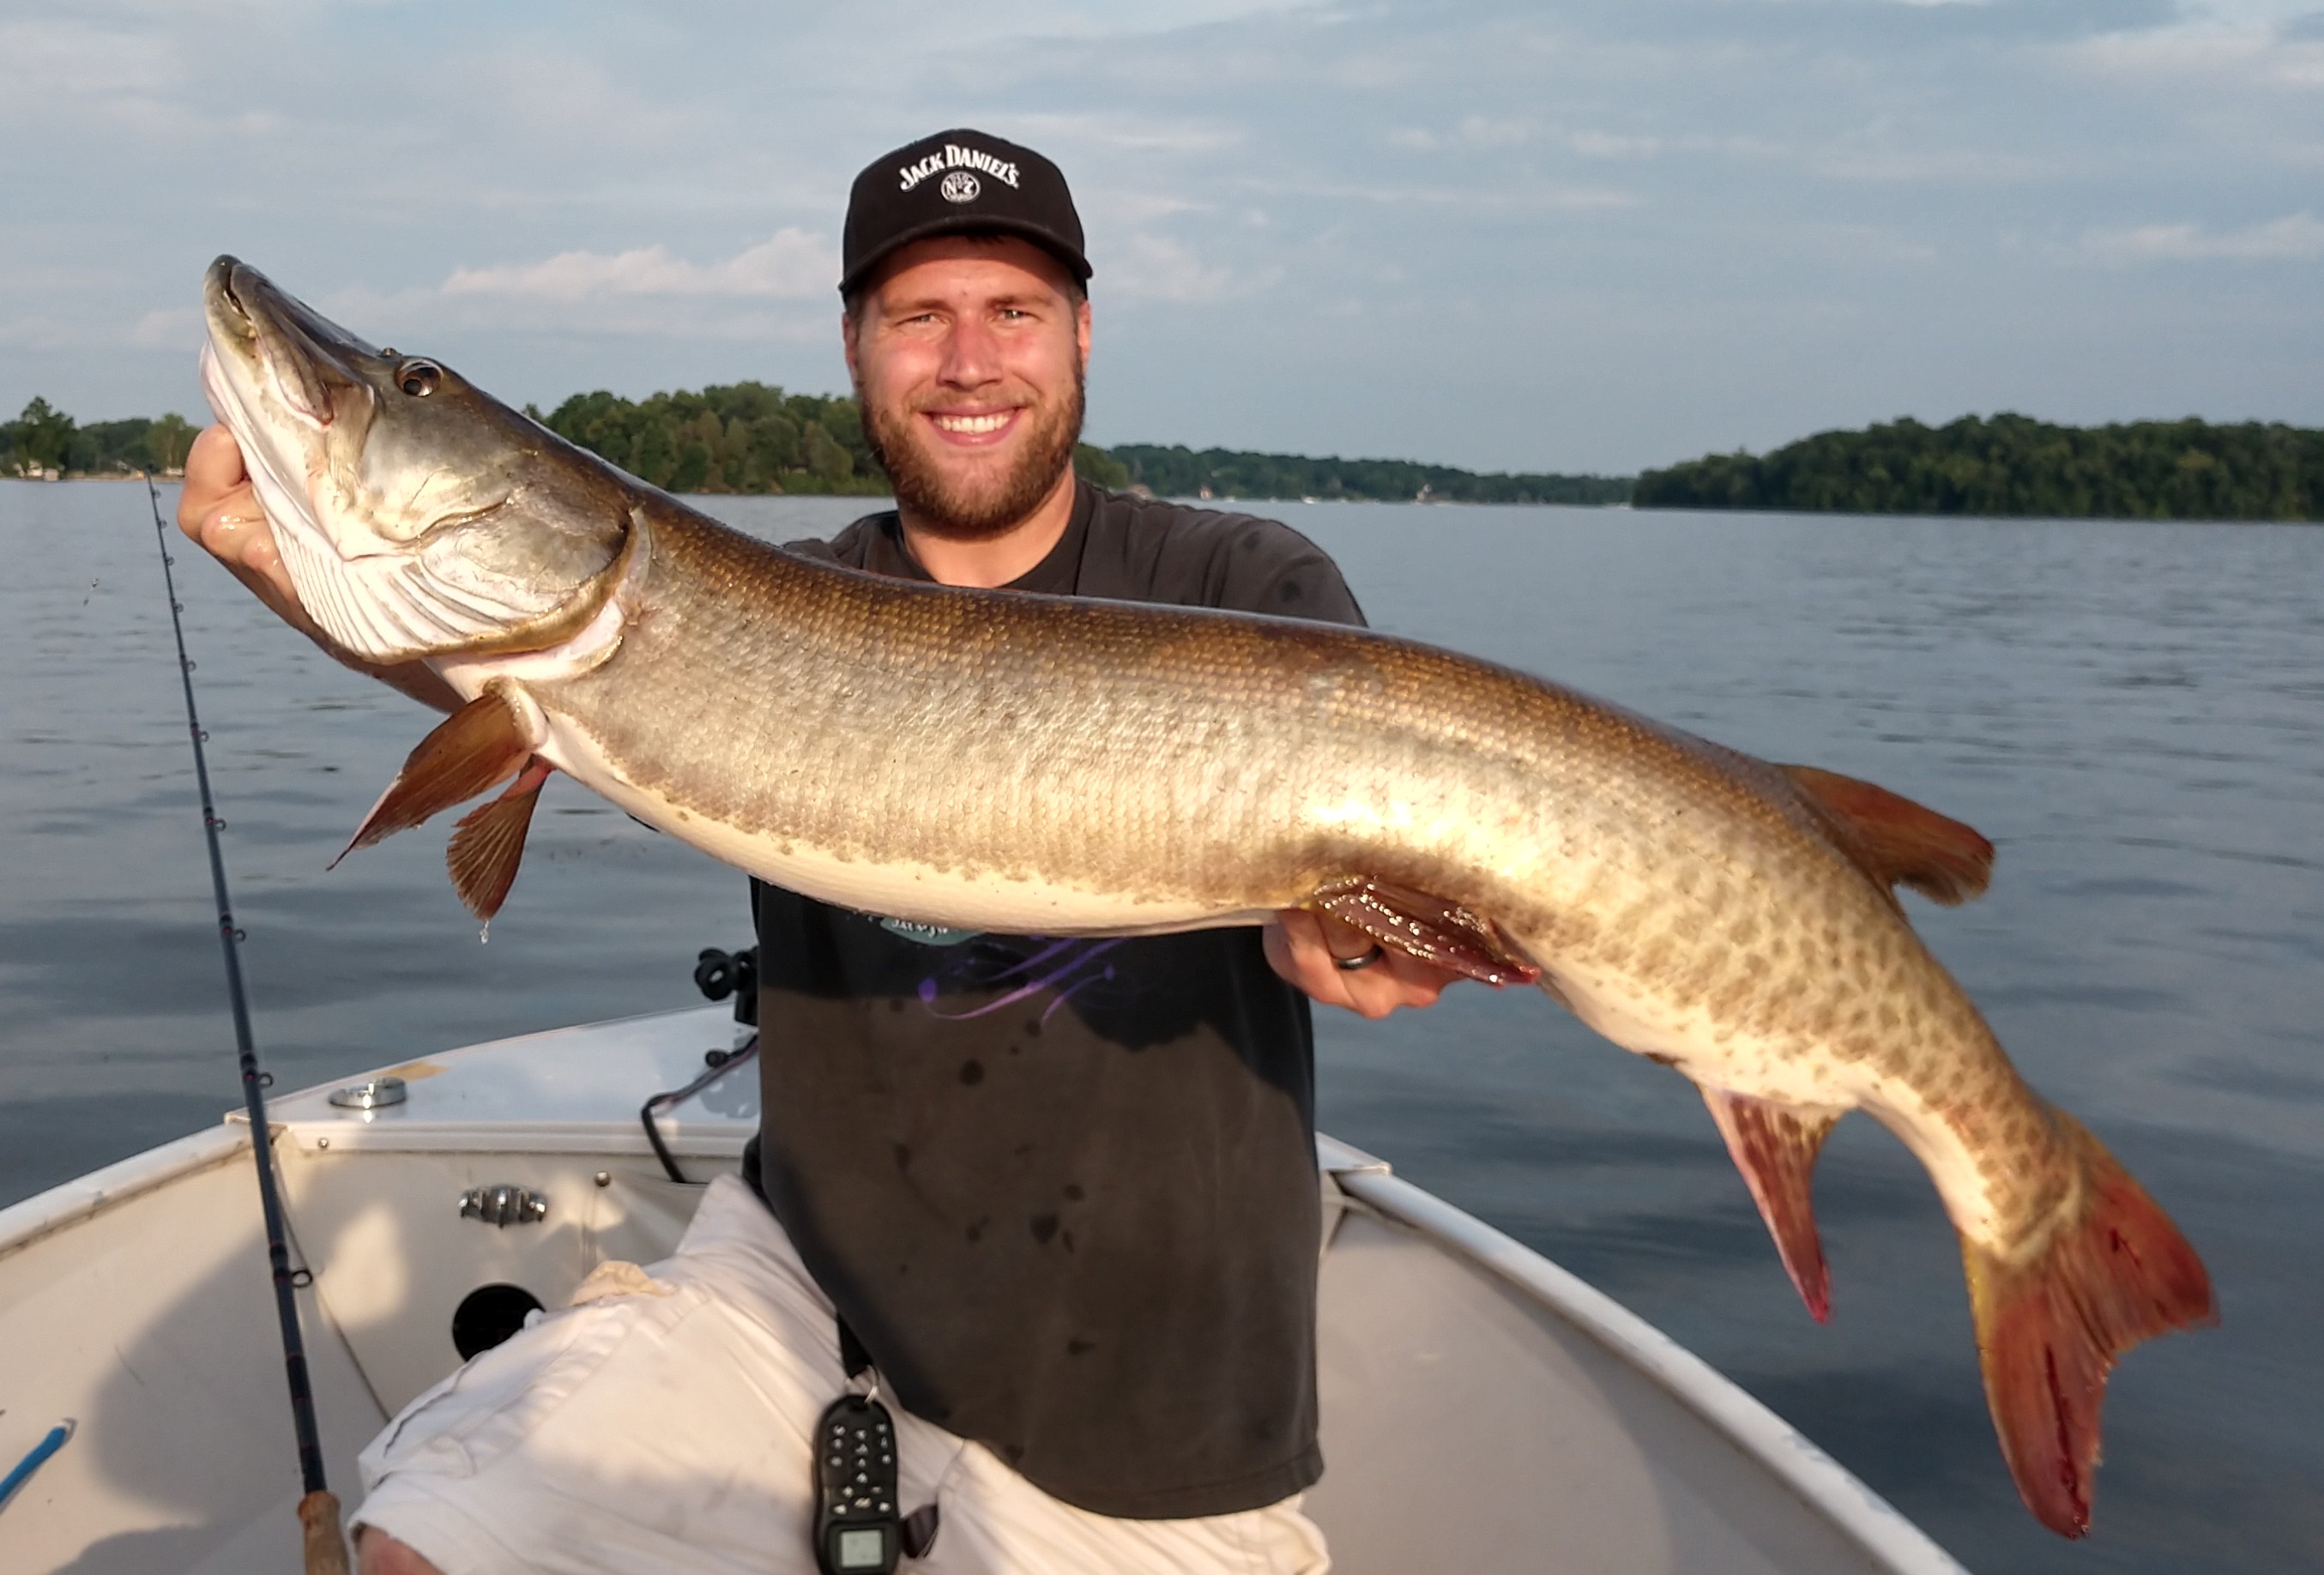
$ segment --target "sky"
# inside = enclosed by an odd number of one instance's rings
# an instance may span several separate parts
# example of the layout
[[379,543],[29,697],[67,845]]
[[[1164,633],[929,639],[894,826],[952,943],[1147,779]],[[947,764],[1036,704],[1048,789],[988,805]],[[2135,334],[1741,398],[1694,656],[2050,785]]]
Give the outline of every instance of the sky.
[[844,195],[859,167],[925,133],[968,124],[1038,147],[1065,167],[1087,223],[1096,324],[1090,438],[1426,460],[1476,468],[1616,473],[1909,415],[1931,422],[2006,410],[2067,423],[2189,416],[2324,425],[2324,14],[2314,0],[1611,0],[1309,4],[1273,0],[981,0],[976,5],[662,0],[656,4],[300,0],[0,0],[0,414],[40,394],[84,419],[202,409],[193,370],[203,265],[231,251],[370,339],[440,356],[512,403],[760,378],[801,391],[843,391],[835,288]]

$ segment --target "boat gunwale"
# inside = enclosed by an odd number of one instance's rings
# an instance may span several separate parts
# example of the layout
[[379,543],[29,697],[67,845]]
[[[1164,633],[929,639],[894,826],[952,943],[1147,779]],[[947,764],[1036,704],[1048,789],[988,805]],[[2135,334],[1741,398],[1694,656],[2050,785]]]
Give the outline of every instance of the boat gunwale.
[[1866,1552],[1901,1575],[1967,1575],[1970,1573],[1922,1528],[1769,1407],[1638,1313],[1505,1233],[1392,1173],[1377,1160],[1331,1174],[1343,1193],[1379,1213],[1419,1232],[1510,1285],[1593,1340],[1774,1474],[1783,1484]]
[[[42,1191],[0,1210],[0,1262],[63,1230],[120,1207],[190,1174],[230,1163],[250,1151],[247,1122],[222,1121]],[[277,1126],[272,1135],[279,1140],[283,1129]]]

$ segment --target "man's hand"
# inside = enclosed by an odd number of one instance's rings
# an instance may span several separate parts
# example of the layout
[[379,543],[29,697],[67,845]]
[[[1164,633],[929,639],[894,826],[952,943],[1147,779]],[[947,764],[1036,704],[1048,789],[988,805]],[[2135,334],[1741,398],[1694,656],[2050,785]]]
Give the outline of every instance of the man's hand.
[[237,443],[226,427],[213,426],[198,434],[189,453],[177,517],[182,531],[213,555],[277,615],[344,664],[383,681],[424,705],[447,713],[458,709],[463,700],[434,670],[419,661],[385,666],[358,660],[331,641],[305,612],[251,483]]
[[226,428],[213,425],[198,435],[188,455],[177,517],[182,531],[211,553],[277,613],[311,636],[316,633],[304,612],[249,479],[237,443]]
[[[1384,1018],[1398,1008],[1432,1006],[1445,986],[1465,976],[1376,944],[1369,935],[1333,917],[1296,909],[1280,912],[1264,927],[1263,937],[1267,958],[1277,973],[1318,1002],[1342,1007],[1372,1019]],[[1343,961],[1370,958],[1359,968],[1343,967]]]

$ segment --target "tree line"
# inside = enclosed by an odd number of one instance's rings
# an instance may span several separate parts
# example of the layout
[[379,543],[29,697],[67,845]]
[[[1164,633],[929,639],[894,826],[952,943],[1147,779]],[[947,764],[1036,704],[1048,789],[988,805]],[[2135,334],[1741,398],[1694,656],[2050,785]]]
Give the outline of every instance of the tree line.
[[[2004,413],[1932,427],[1912,419],[1813,436],[1763,455],[1713,455],[1630,477],[1475,472],[1406,461],[1307,456],[1144,444],[1077,447],[1076,470],[1097,484],[1173,497],[1259,501],[1315,499],[1600,505],[1630,502],[1642,508],[2187,520],[2324,520],[2324,431],[2275,424],[2161,420],[2076,428]],[[526,410],[554,431],[655,485],[677,493],[886,494],[889,487],[866,442],[856,401],[748,382],[630,400],[603,390],[572,396],[547,413]],[[0,474],[99,474],[180,468],[196,428],[178,414],[83,424],[37,397],[0,430]]]
[[2255,422],[2216,425],[2195,419],[2072,428],[2002,413],[1988,419],[1971,416],[1935,428],[1907,419],[1858,431],[1823,432],[1758,456],[1713,455],[1640,475],[1632,501],[1642,508],[2219,520],[2324,520],[2324,431]]
[[[747,382],[629,400],[604,390],[573,395],[546,413],[528,404],[526,412],[564,438],[655,485],[675,493],[883,495],[889,487],[864,437],[858,406],[852,397],[792,393],[773,385]],[[1084,443],[1075,449],[1076,472],[1098,484],[1120,490],[1141,486],[1157,495],[1262,501],[1307,498],[1510,502],[1618,503],[1628,496],[1627,478],[1478,474],[1453,467],[1384,460],[1349,460],[1143,445],[1104,448]],[[180,468],[196,428],[176,415],[83,425],[36,398],[18,421],[0,427],[0,474],[97,474],[153,466],[167,473]]]
[[38,396],[30,401],[16,419],[0,424],[0,475],[97,475],[153,470],[168,474],[180,470],[198,428],[173,412],[154,419],[140,418],[82,424]]
[[788,393],[779,387],[747,382],[653,395],[635,401],[603,391],[571,396],[545,415],[530,405],[526,411],[552,430],[655,486],[675,493],[882,494],[889,489],[864,438],[856,402],[851,398]]
[[1130,481],[1162,496],[1259,500],[1354,500],[1602,505],[1628,502],[1633,484],[1628,477],[1523,474],[1478,474],[1453,467],[1398,460],[1316,458],[1286,455],[1133,444],[1114,447],[1110,455],[1125,467]]

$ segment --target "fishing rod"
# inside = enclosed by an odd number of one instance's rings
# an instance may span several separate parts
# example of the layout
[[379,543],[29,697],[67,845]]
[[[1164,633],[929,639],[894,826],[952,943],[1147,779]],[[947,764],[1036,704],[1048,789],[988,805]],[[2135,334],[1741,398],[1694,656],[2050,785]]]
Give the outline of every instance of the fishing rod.
[[307,1575],[346,1575],[347,1566],[337,1501],[328,1489],[295,1294],[308,1276],[292,1271],[272,1156],[263,1091],[272,1079],[258,1064],[238,950],[244,935],[234,921],[219,834],[225,824],[217,815],[204,749],[207,734],[199,723],[191,677],[196,664],[188,656],[167,532],[151,471],[142,474],[148,489],[168,596],[203,816],[244,1101],[250,1128],[304,1492],[300,1506]]

